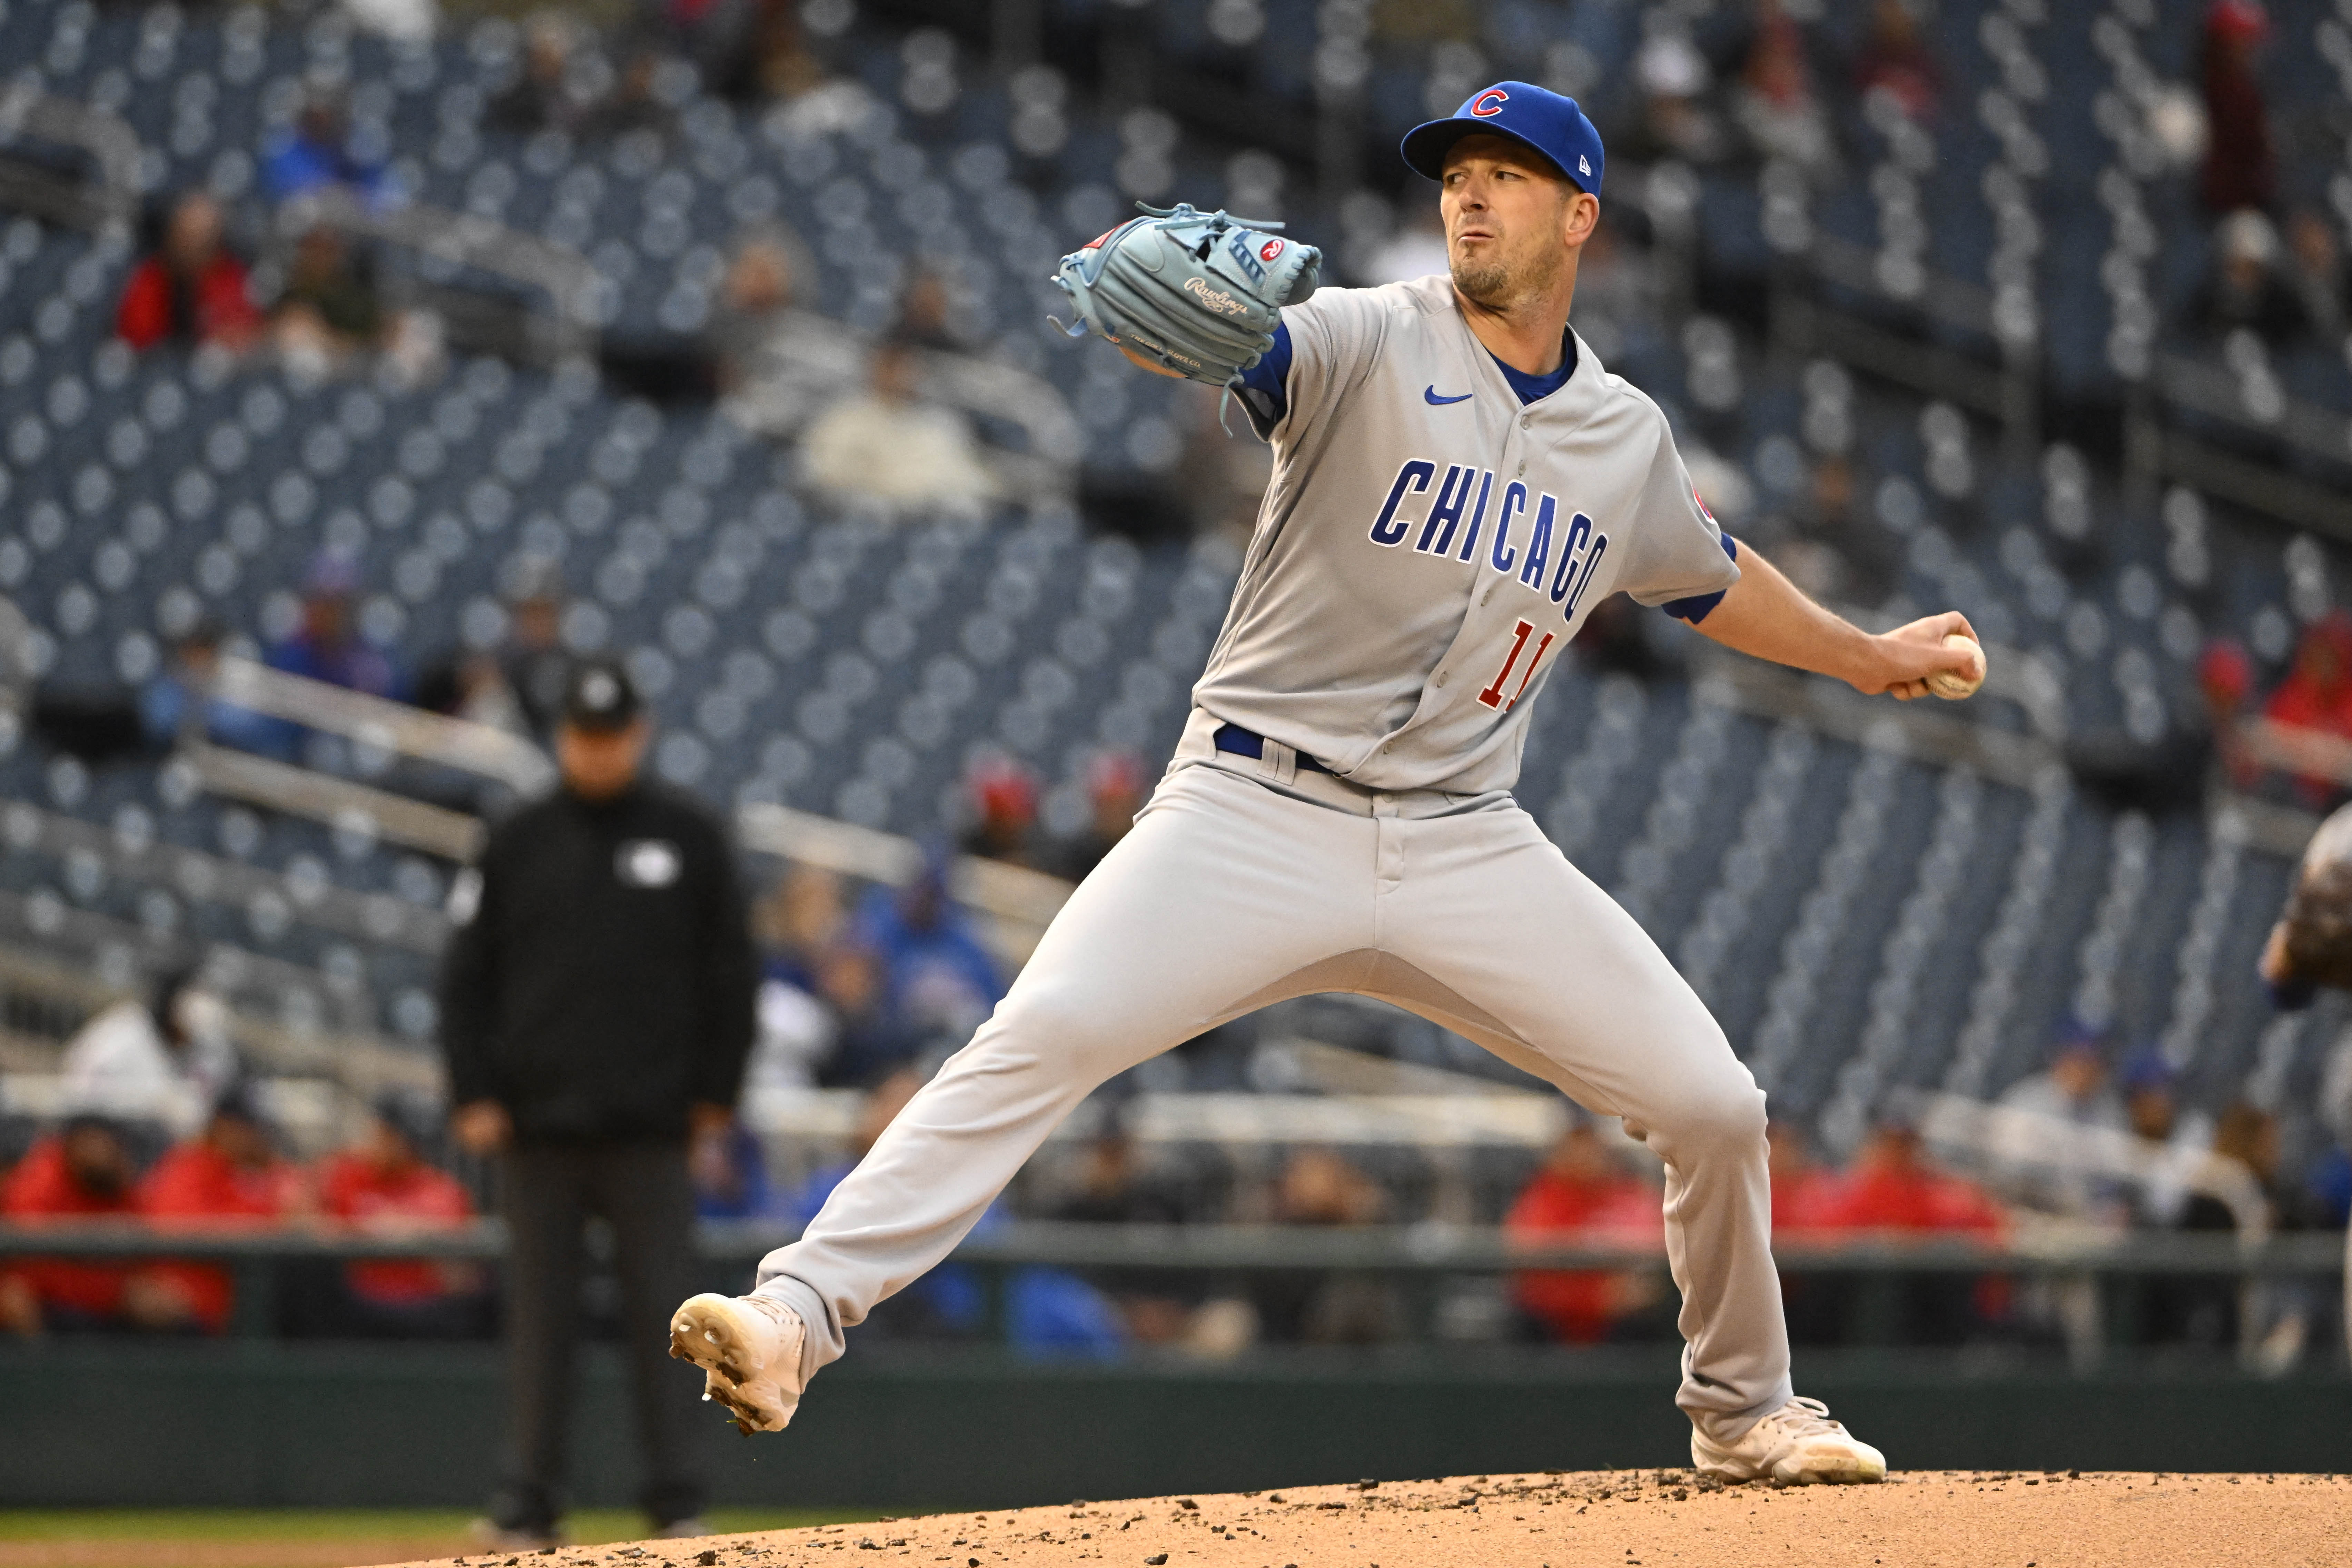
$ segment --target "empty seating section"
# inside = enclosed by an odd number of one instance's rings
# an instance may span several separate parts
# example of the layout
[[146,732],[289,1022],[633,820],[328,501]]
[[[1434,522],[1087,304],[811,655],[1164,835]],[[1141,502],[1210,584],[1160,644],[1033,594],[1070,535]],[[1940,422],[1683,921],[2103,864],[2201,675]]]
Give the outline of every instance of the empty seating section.
[[[2202,758],[2193,663],[2212,635],[2237,637],[2275,672],[2346,567],[2341,547],[2176,486],[2127,486],[2111,454],[2020,435],[1986,410],[1895,388],[1818,350],[1779,352],[1729,311],[1623,325],[1618,367],[1661,397],[1692,447],[1721,455],[1747,496],[1717,510],[1764,546],[1819,538],[1822,465],[1851,472],[1839,595],[1885,620],[1955,605],[2042,684],[1973,705],[1978,722],[2032,737],[2047,758],[2030,780],[1920,758],[1890,729],[1867,745],[1740,706],[1714,677],[1563,671],[1536,720],[1519,795],[1573,860],[1622,899],[1683,967],[1782,1108],[1848,1145],[1897,1089],[1998,1092],[2074,1017],[2164,1048],[2206,1103],[2312,1068],[2340,1013],[2273,1022],[2251,970],[2289,869],[2231,815],[2117,805],[2057,760],[2081,746]],[[250,644],[289,631],[306,561],[330,543],[364,561],[363,626],[405,658],[498,641],[502,588],[525,557],[562,563],[572,644],[624,650],[659,715],[658,771],[715,800],[772,801],[917,836],[953,824],[972,761],[1008,752],[1071,799],[1099,748],[1165,757],[1240,563],[1230,541],[1142,546],[1085,528],[1073,502],[1036,496],[981,518],[892,521],[839,509],[798,485],[791,456],[708,411],[630,400],[579,359],[532,368],[470,357],[423,386],[385,376],[314,383],[203,354],[135,356],[109,340],[131,245],[0,214],[0,591],[33,621],[50,682],[145,681],[176,634],[209,616]],[[516,136],[484,120],[521,48],[514,26],[488,22],[433,43],[386,43],[341,18],[0,0],[0,55],[21,78],[122,116],[140,137],[150,194],[199,185],[255,214],[257,157],[316,78],[346,84],[352,125],[405,194],[576,247],[600,277],[592,324],[612,334],[701,334],[734,236],[770,220],[790,225],[814,261],[801,304],[877,330],[918,262],[945,271],[991,351],[1070,388],[1093,469],[1180,486],[1174,436],[1202,418],[1196,399],[1040,329],[1054,252],[1120,209],[1109,188],[1237,204],[1264,168],[1182,151],[1172,124],[1092,115],[1043,78],[1008,85],[966,57],[951,112],[891,107],[937,52],[880,35],[844,41],[872,98],[841,120],[729,106],[674,65],[655,84],[675,131]],[[1870,103],[1839,111],[1845,178],[1714,168],[1695,180],[1703,269],[1767,276],[1825,236],[1871,258],[1872,286],[1825,281],[1823,300],[1864,314],[1905,309],[1944,277],[1982,297],[1982,320],[1927,319],[1927,337],[1989,364],[2030,345],[2053,397],[2123,401],[2166,352],[2221,359],[2171,331],[2206,259],[2193,189],[2150,129],[2168,84],[2193,82],[2196,8],[2180,0],[1938,6],[1941,110],[1926,123]],[[202,793],[183,764],[84,766],[6,724],[0,936],[37,946],[71,925],[110,951],[187,939],[251,953],[289,1024],[429,1039],[431,942],[368,938],[364,902],[329,920],[321,890],[437,909],[452,868],[362,831],[274,816]],[[1622,119],[1645,29],[1633,5],[1497,6],[1480,46],[1368,44],[1360,113],[1383,136],[1524,59]],[[1315,112],[1318,8],[1300,0],[1190,0],[1138,16],[1165,68],[1264,97],[1270,118]],[[2284,6],[2273,89],[2289,106],[2340,99],[2352,69],[2352,23]],[[2313,405],[2352,413],[2344,356],[2312,347],[2231,367]],[[269,873],[265,883],[130,874],[58,820],[95,825],[127,857],[157,844]],[[1517,1174],[1413,1167],[1391,1186],[1507,1192]],[[1353,217],[1292,189],[1285,214],[1339,253]],[[1628,168],[1626,204],[1663,212],[1674,179]],[[1063,176],[1045,204],[1016,175],[1044,158]],[[1067,122],[1049,152],[1033,122],[1040,102]]]

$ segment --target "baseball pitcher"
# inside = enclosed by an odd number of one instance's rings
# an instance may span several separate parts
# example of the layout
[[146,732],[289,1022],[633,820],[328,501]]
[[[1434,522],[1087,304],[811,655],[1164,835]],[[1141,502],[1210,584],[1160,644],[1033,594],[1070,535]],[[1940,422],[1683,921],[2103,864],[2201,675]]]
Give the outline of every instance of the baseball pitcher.
[[1276,460],[1238,584],[1171,765],[1132,831],[1075,893],[993,1017],[913,1100],[796,1241],[764,1259],[750,1297],[695,1296],[674,1316],[673,1344],[746,1431],[782,1428],[813,1373],[843,1354],[845,1330],[947,1256],[1055,1125],[1104,1080],[1225,1020],[1299,994],[1349,990],[1412,1009],[1643,1131],[1665,1165],[1664,1226],[1686,1346],[1680,1395],[1700,1472],[1727,1479],[1876,1481],[1885,1461],[1794,1389],[1769,1228],[1764,1097],[1706,1009],[1639,925],[1549,843],[1511,795],[1532,707],[1592,606],[1618,591],[1683,618],[1725,646],[1903,698],[1973,689],[1984,667],[1966,619],[1950,612],[1872,636],[1810,602],[1762,558],[1723,535],[1694,491],[1657,405],[1601,364],[1569,324],[1580,251],[1600,221],[1603,147],[1573,99],[1506,80],[1404,139],[1404,162],[1440,184],[1451,275],[1370,289],[1317,288],[1318,253],[1263,225],[1181,207],[1132,220],[1065,259],[1058,274],[1079,330],[1103,335],[1143,368],[1230,389]]

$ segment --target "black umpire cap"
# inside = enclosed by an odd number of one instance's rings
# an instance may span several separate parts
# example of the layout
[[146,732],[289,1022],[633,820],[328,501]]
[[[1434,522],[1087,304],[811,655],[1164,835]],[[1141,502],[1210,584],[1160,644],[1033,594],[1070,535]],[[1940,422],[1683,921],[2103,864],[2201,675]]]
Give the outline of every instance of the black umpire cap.
[[604,656],[581,660],[573,669],[566,686],[562,713],[565,724],[591,733],[611,733],[626,727],[640,714],[640,700],[623,664]]

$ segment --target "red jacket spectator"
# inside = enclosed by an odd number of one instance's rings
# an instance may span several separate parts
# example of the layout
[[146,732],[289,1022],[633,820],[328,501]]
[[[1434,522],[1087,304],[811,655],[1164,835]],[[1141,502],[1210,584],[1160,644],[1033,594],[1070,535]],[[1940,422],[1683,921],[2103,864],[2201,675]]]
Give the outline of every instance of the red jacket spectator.
[[[456,1179],[421,1160],[395,1130],[371,1138],[368,1147],[334,1155],[321,1168],[319,1180],[320,1208],[325,1216],[380,1232],[448,1228],[471,1219],[474,1210],[468,1193]],[[344,1273],[352,1295],[373,1305],[401,1308],[443,1300],[462,1285],[444,1261],[424,1259],[353,1262]]]
[[[12,1221],[84,1221],[132,1215],[130,1156],[110,1124],[95,1118],[77,1118],[58,1133],[38,1140],[0,1185],[0,1214]],[[0,1274],[0,1299],[6,1299],[11,1327],[32,1333],[59,1311],[91,1320],[111,1319],[121,1313],[128,1265],[27,1257],[12,1261]]]
[[1905,0],[1876,0],[1872,7],[1868,34],[1853,67],[1856,84],[1865,93],[1879,89],[1890,94],[1907,117],[1918,121],[1934,116],[1941,92],[1942,72],[1933,49],[1921,37],[1918,19]]
[[199,193],[184,197],[174,209],[163,249],[142,260],[131,274],[118,308],[116,334],[135,349],[144,350],[169,340],[242,349],[259,334],[263,318],[248,298],[247,267],[223,243],[221,213],[210,197]]
[[[139,1186],[137,1208],[159,1228],[211,1228],[260,1226],[281,1219],[296,1209],[301,1188],[299,1169],[276,1157],[263,1128],[241,1099],[231,1096],[217,1106],[204,1134],[169,1150]],[[189,1312],[209,1333],[226,1330],[235,1301],[229,1270],[218,1265],[173,1262],[157,1265],[151,1276],[177,1288],[185,1297]]]
[[[1545,1244],[1581,1241],[1595,1245],[1664,1249],[1660,1195],[1641,1179],[1619,1168],[1591,1125],[1571,1127],[1517,1199],[1503,1222],[1507,1238],[1520,1243]],[[1648,1304],[1657,1294],[1655,1281],[1647,1271],[1528,1270],[1516,1276],[1513,1291],[1520,1307],[1559,1339],[1574,1344],[1604,1341],[1617,1320]]]
[[1846,1229],[1919,1233],[1965,1233],[1996,1239],[2004,1228],[2004,1215],[1993,1199],[1975,1184],[1934,1169],[1920,1157],[1918,1134],[1907,1127],[1895,1125],[1880,1128],[1865,1145],[1845,1180],[1837,1218]]
[[2267,16],[2257,0],[2216,0],[2206,16],[2202,49],[2202,87],[2209,130],[2208,148],[2200,172],[2200,194],[2207,210],[2217,215],[2245,208],[2268,209],[2275,197],[2276,172],[2263,90],[2253,70],[2253,55],[2268,31]]
[[1843,1223],[1847,1199],[1845,1182],[1835,1173],[1814,1164],[1802,1133],[1790,1124],[1774,1121],[1767,1131],[1770,1148],[1771,1221],[1774,1239],[1816,1239],[1821,1233],[1836,1228]]
[[[2310,627],[2299,643],[2292,668],[2264,706],[2264,716],[2276,723],[2352,738],[2352,617],[2338,610],[2326,614]],[[2336,788],[2324,778],[2301,779],[2302,789],[2316,803],[2324,802]]]

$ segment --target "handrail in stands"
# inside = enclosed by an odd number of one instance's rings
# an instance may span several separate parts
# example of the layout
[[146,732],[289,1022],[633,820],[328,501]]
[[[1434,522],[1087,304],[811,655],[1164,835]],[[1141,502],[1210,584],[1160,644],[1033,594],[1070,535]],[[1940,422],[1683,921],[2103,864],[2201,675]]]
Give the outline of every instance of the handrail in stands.
[[[1019,1220],[969,1236],[951,1256],[962,1262],[1065,1268],[1290,1271],[1339,1270],[1424,1274],[1540,1270],[1618,1270],[1660,1266],[1664,1245],[1523,1241],[1486,1225],[1320,1226],[1134,1224]],[[2344,1265],[2344,1239],[2333,1231],[2279,1234],[2251,1245],[2225,1234],[2138,1231],[1990,1240],[1949,1234],[1857,1231],[1776,1240],[1774,1257],[1783,1270],[1875,1273],[1942,1272],[2320,1275],[2336,1273]],[[0,1257],[280,1259],[500,1258],[507,1248],[507,1228],[494,1218],[443,1228],[372,1229],[312,1220],[269,1228],[236,1222],[152,1227],[134,1222],[0,1223]],[[796,1228],[738,1221],[702,1221],[696,1228],[697,1251],[712,1261],[747,1261],[797,1238]]]
[[452,716],[274,668],[247,658],[223,657],[212,680],[211,696],[238,707],[346,737],[361,743],[499,780],[524,794],[552,784],[556,769],[545,752],[530,739],[492,726]]

